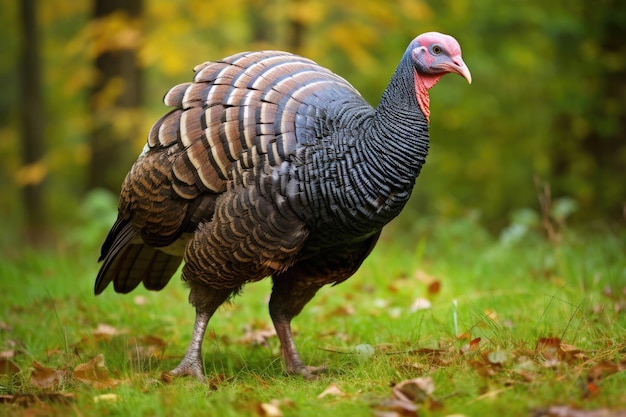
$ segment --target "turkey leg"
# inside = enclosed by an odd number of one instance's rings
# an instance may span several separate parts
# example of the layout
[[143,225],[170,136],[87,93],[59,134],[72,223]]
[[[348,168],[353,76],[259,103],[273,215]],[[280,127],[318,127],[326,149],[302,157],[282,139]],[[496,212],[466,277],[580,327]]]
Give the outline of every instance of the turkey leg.
[[174,376],[194,376],[202,382],[206,381],[206,377],[203,370],[203,365],[201,351],[203,340],[209,320],[217,309],[231,294],[234,290],[216,290],[202,286],[192,285],[189,298],[191,303],[196,307],[196,316],[191,341],[185,355],[177,367],[168,373]]
[[316,285],[303,285],[303,282],[296,279],[300,277],[287,276],[288,274],[273,277],[274,283],[272,294],[269,303],[270,314],[278,337],[281,345],[281,353],[283,357],[289,374],[298,374],[308,379],[314,379],[317,374],[327,371],[325,366],[318,367],[306,366],[300,358],[295,345],[291,329],[291,321],[303,308],[307,302],[311,300],[320,287]]

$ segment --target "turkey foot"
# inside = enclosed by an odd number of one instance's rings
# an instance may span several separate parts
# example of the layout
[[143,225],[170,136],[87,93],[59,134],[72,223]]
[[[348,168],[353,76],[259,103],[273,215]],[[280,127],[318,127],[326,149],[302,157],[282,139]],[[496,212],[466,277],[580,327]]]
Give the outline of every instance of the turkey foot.
[[299,368],[297,368],[291,372],[288,373],[293,374],[297,374],[303,377],[308,380],[312,380],[317,379],[320,374],[328,373],[328,368],[325,366],[304,366],[304,365]]
[[212,314],[197,312],[194,325],[194,329],[192,335],[192,339],[184,357],[178,366],[167,374],[175,377],[182,376],[195,376],[200,382],[206,382],[206,376],[204,376],[201,352],[202,343],[208,322]]
[[298,354],[293,340],[290,323],[287,321],[275,321],[275,326],[278,337],[281,343],[281,352],[286,364],[287,373],[291,375],[300,375],[306,379],[311,380],[316,379],[318,375],[327,372],[327,368],[324,366],[319,366],[317,367],[304,365]]

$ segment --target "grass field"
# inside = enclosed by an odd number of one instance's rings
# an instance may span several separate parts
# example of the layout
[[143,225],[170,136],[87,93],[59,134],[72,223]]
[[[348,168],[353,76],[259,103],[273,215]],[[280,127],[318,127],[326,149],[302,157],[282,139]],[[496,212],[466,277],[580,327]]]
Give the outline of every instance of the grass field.
[[394,224],[356,276],[339,286],[324,288],[293,323],[302,359],[313,365],[326,365],[330,371],[314,381],[284,375],[277,338],[272,334],[267,305],[271,283],[267,280],[248,286],[233,304],[220,308],[210,324],[203,351],[209,385],[188,378],[164,382],[160,375],[177,365],[190,338],[194,314],[186,299],[186,290],[176,276],[164,291],[155,293],[140,289],[128,295],[115,294],[111,288],[94,298],[92,288],[98,265],[94,262],[108,219],[69,232],[54,245],[41,250],[20,246],[7,233],[1,238],[0,271],[0,415],[153,416],[321,416],[432,416],[625,416],[626,403],[626,235],[601,224],[563,231],[558,241],[545,239],[540,228],[514,224],[500,236],[491,236],[470,216],[450,222],[430,219],[410,225]]

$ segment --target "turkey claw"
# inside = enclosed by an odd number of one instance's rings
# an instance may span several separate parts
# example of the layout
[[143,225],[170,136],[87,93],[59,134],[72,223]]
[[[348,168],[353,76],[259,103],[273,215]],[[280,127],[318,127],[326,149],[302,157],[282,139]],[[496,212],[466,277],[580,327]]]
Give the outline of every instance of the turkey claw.
[[304,366],[291,372],[290,373],[302,376],[303,377],[308,380],[313,380],[317,379],[320,375],[328,372],[328,368],[325,366]]
[[199,382],[206,383],[207,379],[204,373],[201,365],[192,363],[187,363],[183,361],[174,369],[168,372],[164,372],[161,376],[161,379],[166,382],[171,382],[175,378],[187,376],[192,376],[196,378]]

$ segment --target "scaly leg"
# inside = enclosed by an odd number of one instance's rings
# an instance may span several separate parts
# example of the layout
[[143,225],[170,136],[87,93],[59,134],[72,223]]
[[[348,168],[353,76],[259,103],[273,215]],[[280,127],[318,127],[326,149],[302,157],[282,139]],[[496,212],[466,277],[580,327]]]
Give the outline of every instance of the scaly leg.
[[346,246],[326,251],[300,262],[283,272],[273,275],[274,285],[269,307],[272,319],[281,344],[281,352],[286,364],[288,373],[302,375],[306,378],[312,379],[319,373],[325,371],[325,367],[309,367],[304,365],[297,352],[291,330],[291,321],[313,297],[320,287],[327,284],[335,284],[345,281],[356,271],[375,245],[380,233],[380,231],[365,240]]
[[192,285],[190,295],[190,301],[196,308],[196,316],[191,341],[184,357],[176,368],[168,373],[174,376],[194,376],[202,382],[206,381],[203,369],[201,350],[204,337],[208,322],[218,307],[226,301],[232,292],[232,290],[216,290],[205,287],[195,286]]
[[[302,309],[307,302],[311,300],[319,288],[319,286],[314,284],[310,286],[306,285],[301,285],[303,281],[298,281],[297,277],[284,275],[278,276],[274,275],[274,285],[269,304],[270,314],[281,345],[281,353],[283,357],[289,374],[298,374],[308,379],[314,379],[318,374],[326,371],[326,367],[318,367],[306,366],[300,358],[295,345],[291,329],[291,321]],[[292,275],[287,272],[286,275]]]

